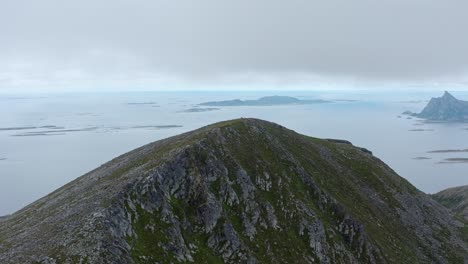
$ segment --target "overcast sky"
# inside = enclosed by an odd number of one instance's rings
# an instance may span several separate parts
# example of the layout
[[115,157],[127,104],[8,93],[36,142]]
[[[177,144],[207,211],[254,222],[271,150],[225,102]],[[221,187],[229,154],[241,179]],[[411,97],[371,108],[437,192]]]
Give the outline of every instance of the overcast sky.
[[83,90],[156,89],[207,89],[219,87],[279,88],[355,87],[366,84],[377,87],[395,84],[431,86],[449,84],[468,88],[468,1],[464,0],[325,0],[235,0],[231,1],[215,0],[147,0],[86,0],[74,1],[52,0],[1,0],[0,5],[0,91]]

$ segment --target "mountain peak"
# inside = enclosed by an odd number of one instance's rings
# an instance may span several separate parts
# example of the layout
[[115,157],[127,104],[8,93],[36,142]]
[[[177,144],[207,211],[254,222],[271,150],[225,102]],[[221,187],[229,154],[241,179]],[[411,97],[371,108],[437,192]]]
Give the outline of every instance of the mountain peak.
[[432,98],[426,106],[420,113],[414,116],[431,120],[444,121],[452,121],[450,122],[464,121],[468,120],[468,102],[466,101],[459,100],[447,91],[440,97],[436,98]]
[[456,99],[454,96],[447,91],[446,90],[441,98],[448,99]]
[[6,218],[0,218],[0,263],[173,263],[177,262],[216,263],[446,263],[450,260],[461,263],[468,255],[468,248],[462,239],[456,223],[446,210],[399,176],[379,159],[343,140],[324,140],[302,135],[277,124],[257,119],[242,118],[217,123],[203,128],[149,144],[116,158]]

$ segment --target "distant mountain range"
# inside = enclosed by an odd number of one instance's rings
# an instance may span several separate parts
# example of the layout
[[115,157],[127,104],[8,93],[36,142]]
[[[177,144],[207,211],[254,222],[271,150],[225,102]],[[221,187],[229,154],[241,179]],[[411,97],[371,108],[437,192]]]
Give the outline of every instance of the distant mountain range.
[[319,263],[329,264],[384,263],[468,263],[468,248],[466,227],[441,205],[413,186],[367,150],[353,146],[350,142],[342,140],[325,140],[302,135],[276,124],[256,119],[237,119],[218,123],[190,132],[149,144],[116,158],[31,204],[13,214],[0,219],[0,263],[58,263]]
[[286,96],[268,96],[266,97],[262,97],[258,99],[254,100],[242,100],[238,99],[222,101],[214,101],[202,103],[199,105],[210,106],[262,106],[285,105],[299,105],[312,104],[327,103],[331,101],[328,101],[319,99],[311,100],[302,100],[294,97]]
[[446,91],[442,97],[432,98],[424,109],[419,113],[412,113],[408,111],[404,112],[404,114],[411,115],[420,118],[436,121],[461,122],[468,121],[468,101],[459,100],[452,95]]

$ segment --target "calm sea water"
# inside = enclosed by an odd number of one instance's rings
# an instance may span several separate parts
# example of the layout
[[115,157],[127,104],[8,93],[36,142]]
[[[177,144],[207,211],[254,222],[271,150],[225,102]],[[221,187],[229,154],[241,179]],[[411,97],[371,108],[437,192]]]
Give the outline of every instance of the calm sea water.
[[[389,165],[398,173],[420,189],[430,193],[449,187],[468,184],[468,164],[440,164],[445,158],[468,158],[468,153],[448,153],[432,154],[427,151],[443,149],[468,149],[468,124],[426,124],[414,119],[398,116],[405,110],[420,111],[431,96],[439,96],[441,92],[415,93],[323,92],[150,92],[146,93],[112,93],[17,95],[0,95],[0,215],[11,213],[117,156],[147,143],[201,127],[214,122],[242,117],[255,117],[275,122],[304,134],[317,137],[346,139],[358,146],[367,148]],[[183,112],[199,103],[212,100],[251,99],[274,94],[293,96],[304,99],[355,100],[313,105],[253,107],[224,107],[219,110],[206,112]],[[468,93],[453,93],[459,98],[468,100]],[[417,157],[426,157],[431,159],[413,159]]]

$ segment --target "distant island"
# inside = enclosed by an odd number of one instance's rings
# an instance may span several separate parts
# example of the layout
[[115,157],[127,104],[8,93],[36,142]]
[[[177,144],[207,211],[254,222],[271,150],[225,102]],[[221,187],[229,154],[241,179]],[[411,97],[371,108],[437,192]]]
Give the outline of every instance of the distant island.
[[126,104],[128,105],[155,105],[158,103],[150,101],[148,102],[130,102]]
[[468,158],[464,158],[461,157],[457,158],[447,158],[442,161],[438,162],[440,164],[455,164],[464,163],[468,163]]
[[216,108],[210,107],[206,108],[196,107],[192,107],[194,108],[190,108],[182,111],[181,112],[187,113],[191,113],[208,112],[213,111],[220,110],[220,108]]
[[429,160],[432,158],[421,156],[417,156],[419,157],[415,157],[412,159],[417,160]]
[[464,122],[468,121],[468,101],[463,101],[456,98],[448,92],[446,90],[442,97],[432,98],[423,110],[419,113],[413,113],[409,111],[405,111],[403,114],[425,119],[434,121],[457,122]]
[[254,100],[242,100],[238,99],[222,101],[214,101],[201,103],[200,105],[207,106],[263,106],[284,105],[303,105],[312,104],[329,103],[330,101],[323,100],[319,99],[309,100],[302,100],[294,97],[284,96],[268,96],[266,97],[262,97],[258,99]]
[[455,153],[468,152],[468,149],[445,149],[443,150],[438,150],[428,151],[428,153]]

